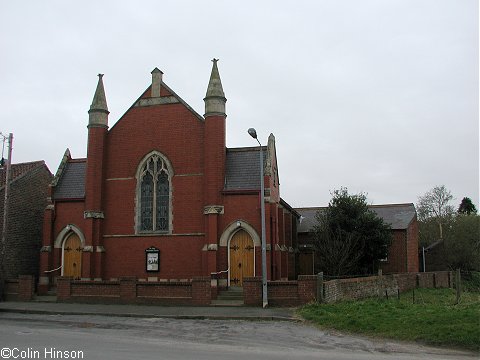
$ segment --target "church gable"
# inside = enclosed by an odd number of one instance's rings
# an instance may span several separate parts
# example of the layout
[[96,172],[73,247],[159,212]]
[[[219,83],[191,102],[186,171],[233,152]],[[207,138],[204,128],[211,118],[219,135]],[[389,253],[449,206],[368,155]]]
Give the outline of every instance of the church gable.
[[139,162],[147,154],[153,151],[162,152],[171,162],[177,174],[203,173],[204,125],[204,118],[192,109],[187,103],[162,81],[161,73],[158,69],[152,73],[152,83],[112,128],[108,133],[106,150],[107,158],[107,178],[122,178],[134,176]]

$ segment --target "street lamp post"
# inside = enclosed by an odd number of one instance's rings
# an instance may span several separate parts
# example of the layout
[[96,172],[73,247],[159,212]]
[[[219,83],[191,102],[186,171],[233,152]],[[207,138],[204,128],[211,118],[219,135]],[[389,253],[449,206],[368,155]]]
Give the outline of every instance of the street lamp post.
[[256,130],[253,128],[249,128],[248,131],[249,135],[256,139],[259,145],[260,163],[260,176],[261,186],[260,191],[261,213],[261,233],[262,267],[262,288],[263,308],[267,307],[268,303],[267,280],[266,254],[265,215],[264,192],[264,177],[263,154],[262,147],[260,141],[258,140]]
[[[6,240],[8,221],[9,190],[10,186],[11,168],[12,147],[13,139],[13,134],[10,132],[8,138],[1,133],[0,134],[3,138],[3,141],[8,141],[8,156],[6,164],[5,178],[4,197],[3,221],[2,232],[0,247],[0,300],[3,295],[5,276],[5,268],[4,261],[5,263]],[[2,167],[3,165],[3,158],[2,156]]]

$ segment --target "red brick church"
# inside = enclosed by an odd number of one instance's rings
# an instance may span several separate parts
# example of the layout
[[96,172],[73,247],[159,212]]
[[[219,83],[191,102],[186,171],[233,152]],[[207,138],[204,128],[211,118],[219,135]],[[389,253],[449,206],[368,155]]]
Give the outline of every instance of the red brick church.
[[[40,264],[39,293],[45,292],[55,286],[57,277],[64,276],[91,280],[112,279],[128,276],[154,281],[169,279],[191,279],[196,276],[209,276],[213,273],[220,277],[219,286],[241,286],[244,278],[261,275],[260,147],[226,148],[226,100],[215,58],[205,98],[205,115],[198,114],[163,81],[162,72],[156,68],[152,72],[152,82],[121,118],[110,129],[108,123],[109,113],[101,74],[89,112],[87,158],[72,158],[68,148],[50,187],[49,205],[45,211],[43,237]],[[296,241],[298,214],[280,197],[279,180],[274,136],[270,135],[268,142],[261,150],[264,161],[266,239],[268,280],[293,278],[295,274],[293,249]],[[255,124],[245,124],[245,130]]]

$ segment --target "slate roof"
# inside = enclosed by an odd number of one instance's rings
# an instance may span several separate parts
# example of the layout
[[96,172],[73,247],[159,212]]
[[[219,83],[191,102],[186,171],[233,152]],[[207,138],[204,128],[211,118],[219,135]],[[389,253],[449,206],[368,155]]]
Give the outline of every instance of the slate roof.
[[382,218],[387,223],[391,224],[392,229],[396,229],[400,230],[407,229],[410,223],[416,215],[416,211],[413,203],[408,203],[406,204],[395,204],[377,205],[373,205],[369,206],[370,209],[377,213],[378,216]]
[[86,164],[86,160],[77,161],[71,162],[67,162],[66,165],[58,182],[54,189],[53,198],[57,200],[60,199],[79,199],[84,198],[85,194],[85,182]]
[[299,233],[301,232],[305,233],[311,231],[316,223],[316,219],[315,217],[318,210],[321,210],[326,208],[324,207],[310,207],[308,208],[295,208],[295,209],[300,215],[300,220],[297,229]]
[[[408,203],[406,204],[396,204],[374,205],[367,206],[372,210],[387,223],[391,225],[392,229],[397,230],[405,230],[416,215],[416,211],[413,203]],[[326,207],[312,207],[308,208],[298,208],[294,209],[301,215],[301,221],[298,227],[298,232],[307,232],[311,231],[316,222],[315,216],[318,210],[326,209]]]
[[[255,190],[260,189],[260,164],[259,151],[258,147],[248,147],[244,148],[237,148],[227,149],[226,160],[225,190]],[[267,149],[266,147],[262,147],[264,164],[266,163]]]
[[[46,165],[42,159],[41,161],[36,161],[23,163],[13,164],[11,166],[11,181],[14,181],[22,176],[26,174],[30,171],[38,167]],[[4,168],[0,168],[0,188],[4,187],[6,182],[6,166],[2,167]]]

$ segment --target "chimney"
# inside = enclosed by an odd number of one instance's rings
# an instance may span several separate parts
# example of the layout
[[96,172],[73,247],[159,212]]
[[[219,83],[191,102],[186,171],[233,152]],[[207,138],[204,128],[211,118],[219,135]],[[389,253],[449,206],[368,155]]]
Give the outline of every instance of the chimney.
[[162,78],[163,72],[157,68],[156,68],[151,72],[152,76],[152,80],[151,95],[152,98],[160,97],[160,91],[162,80]]

